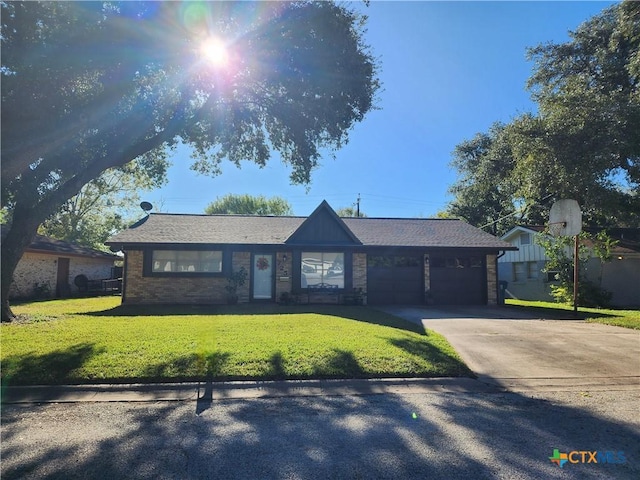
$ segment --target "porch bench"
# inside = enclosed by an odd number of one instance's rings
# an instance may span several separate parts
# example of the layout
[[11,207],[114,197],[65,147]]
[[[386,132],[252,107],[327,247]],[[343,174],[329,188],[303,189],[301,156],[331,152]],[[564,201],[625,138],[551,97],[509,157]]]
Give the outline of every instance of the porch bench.
[[335,298],[335,303],[338,304],[340,303],[340,293],[337,285],[323,283],[319,283],[314,285],[308,285],[307,290],[307,303],[311,303],[311,297],[314,295],[322,295],[323,297],[332,299]]

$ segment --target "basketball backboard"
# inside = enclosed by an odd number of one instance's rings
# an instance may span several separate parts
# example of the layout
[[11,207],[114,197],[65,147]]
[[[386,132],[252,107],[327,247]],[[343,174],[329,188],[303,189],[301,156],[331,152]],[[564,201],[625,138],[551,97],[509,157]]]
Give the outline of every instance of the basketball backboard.
[[574,236],[579,234],[582,230],[582,214],[578,202],[572,199],[563,199],[555,202],[552,206],[550,211],[549,226],[550,233],[555,236]]

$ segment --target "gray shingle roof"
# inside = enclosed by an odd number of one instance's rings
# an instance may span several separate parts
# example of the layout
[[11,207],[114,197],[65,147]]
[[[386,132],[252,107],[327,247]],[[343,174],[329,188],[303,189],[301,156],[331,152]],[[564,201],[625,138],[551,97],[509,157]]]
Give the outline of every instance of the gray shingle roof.
[[492,248],[502,249],[513,246],[463,221],[455,219],[409,219],[387,218],[343,218],[344,222],[361,241],[364,245],[377,246],[408,246],[431,247],[457,247]]
[[[103,259],[109,261],[119,260],[119,257],[113,253],[105,252],[91,248],[41,235],[36,235],[33,241],[25,250],[32,251],[51,253],[58,255],[63,255],[78,256]],[[1,235],[3,239],[8,233],[9,227],[2,224]]]
[[[276,217],[232,215],[198,215],[153,213],[130,228],[112,237],[106,244],[116,247],[149,244],[227,244],[282,245],[308,217]],[[343,221],[364,246],[433,247],[464,247],[496,249],[514,249],[510,244],[499,239],[460,220],[444,219],[361,218],[342,218]]]

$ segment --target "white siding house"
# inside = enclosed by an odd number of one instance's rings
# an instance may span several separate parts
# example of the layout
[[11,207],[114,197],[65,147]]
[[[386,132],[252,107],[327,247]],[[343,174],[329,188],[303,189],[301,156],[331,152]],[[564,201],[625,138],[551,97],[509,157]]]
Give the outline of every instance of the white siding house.
[[553,277],[542,272],[548,258],[545,254],[544,249],[535,242],[535,235],[539,232],[528,228],[520,226],[514,228],[500,238],[519,249],[515,251],[507,251],[498,258],[498,280],[508,282],[507,289],[507,297],[511,296],[515,298],[527,300],[540,300],[549,301],[553,300],[550,294],[549,279]]
[[[554,272],[542,273],[548,259],[543,248],[536,243],[535,238],[544,228],[534,227],[517,226],[500,238],[518,248],[518,251],[508,251],[498,259],[498,280],[508,282],[506,296],[526,300],[551,301],[550,286],[554,281]],[[587,278],[612,294],[611,304],[618,307],[640,307],[640,229],[612,229],[607,232],[611,237],[618,241],[618,245],[614,248],[612,261],[603,264],[595,255],[587,263]]]

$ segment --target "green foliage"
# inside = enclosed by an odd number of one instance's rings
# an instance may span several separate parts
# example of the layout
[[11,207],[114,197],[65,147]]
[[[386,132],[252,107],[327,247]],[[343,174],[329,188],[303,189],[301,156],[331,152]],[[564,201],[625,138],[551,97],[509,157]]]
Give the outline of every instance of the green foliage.
[[544,44],[529,50],[529,57],[534,63],[534,69],[528,85],[538,106],[538,115],[525,114],[515,118],[508,125],[494,125],[490,130],[458,145],[454,153],[453,166],[459,171],[459,178],[451,188],[454,199],[449,208],[450,212],[464,218],[476,226],[489,225],[493,233],[502,234],[519,221],[534,224],[546,223],[550,206],[555,199],[574,198],[580,203],[585,225],[607,227],[640,226],[640,74],[640,2],[623,2],[608,8],[570,33],[571,41],[560,44]]
[[267,198],[264,196],[254,196],[247,194],[237,195],[233,194],[229,194],[215,200],[205,208],[205,214],[232,214],[255,215],[265,215],[284,216],[293,214],[292,208],[288,201],[281,197],[277,196]]
[[[609,306],[613,294],[601,288],[592,282],[581,278],[578,285],[578,306],[603,308]],[[550,286],[552,297],[559,303],[573,304],[573,283],[568,284],[554,285]]]
[[232,272],[226,277],[227,281],[227,286],[226,284],[225,289],[228,293],[230,297],[233,297],[233,300],[237,301],[237,289],[245,284],[248,274],[245,268],[241,266],[241,268],[237,270]]
[[505,134],[505,125],[496,122],[486,134],[478,134],[471,140],[462,142],[455,148],[451,165],[460,172],[459,180],[448,190],[455,198],[443,214],[449,217],[459,217],[478,227],[485,227],[492,233],[498,235],[504,233],[514,227],[521,218],[518,214],[518,200],[515,195],[515,188],[509,174],[513,170],[514,160],[510,145]]
[[[616,242],[607,235],[605,231],[601,231],[594,235],[584,231],[579,235],[578,256],[578,306],[604,307],[609,304],[612,294],[586,278],[589,259],[594,255],[599,258],[601,263],[609,261],[611,257],[611,252]],[[556,272],[555,279],[558,283],[550,285],[552,297],[559,303],[573,303],[574,289],[574,237],[553,237],[546,233],[536,235],[536,243],[543,247],[548,260],[543,273]]]
[[105,171],[101,176],[85,185],[79,193],[63,204],[60,210],[46,220],[39,229],[40,234],[66,241],[107,251],[104,242],[111,235],[133,223],[134,219],[140,217],[140,191],[161,187],[166,181],[166,171],[168,164],[165,160],[156,159],[151,166],[148,161],[145,165],[136,160],[122,167]]
[[368,216],[365,213],[361,212],[357,212],[356,208],[349,206],[350,207],[337,208],[339,209],[335,210],[336,214],[340,217],[359,217],[363,218]]

